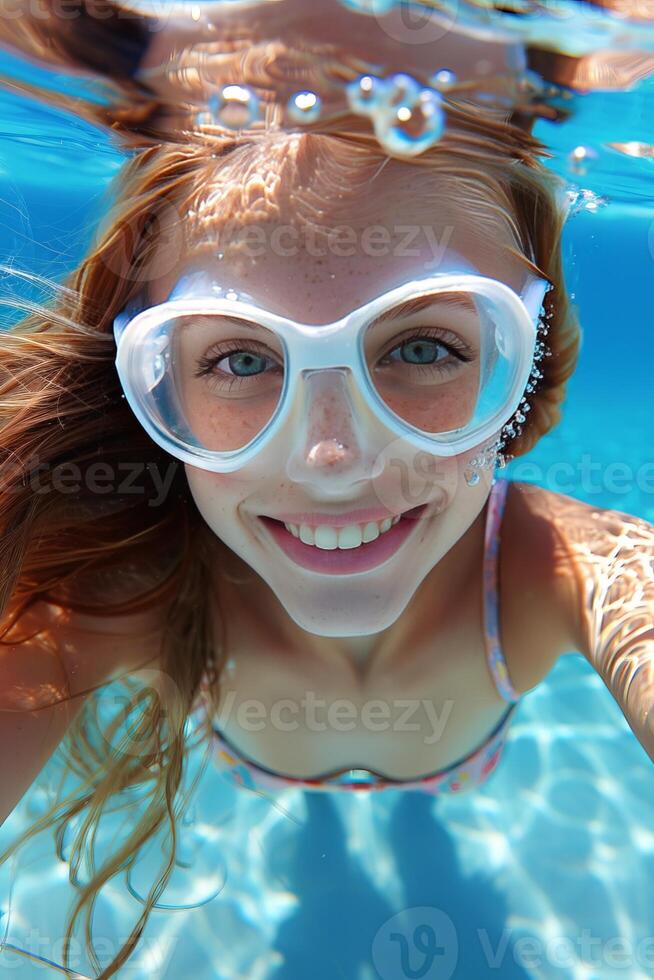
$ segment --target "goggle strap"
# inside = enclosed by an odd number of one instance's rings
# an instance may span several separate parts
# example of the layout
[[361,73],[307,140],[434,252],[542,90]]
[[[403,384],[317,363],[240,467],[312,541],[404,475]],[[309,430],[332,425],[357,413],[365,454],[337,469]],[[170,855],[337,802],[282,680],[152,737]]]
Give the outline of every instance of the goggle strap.
[[536,279],[529,282],[524,291],[521,298],[532,320],[535,324],[541,314],[545,295],[550,287],[549,281],[542,279]]
[[113,331],[116,344],[117,346],[127,326],[132,319],[145,308],[144,296],[140,295],[133,298],[114,319],[113,324]]

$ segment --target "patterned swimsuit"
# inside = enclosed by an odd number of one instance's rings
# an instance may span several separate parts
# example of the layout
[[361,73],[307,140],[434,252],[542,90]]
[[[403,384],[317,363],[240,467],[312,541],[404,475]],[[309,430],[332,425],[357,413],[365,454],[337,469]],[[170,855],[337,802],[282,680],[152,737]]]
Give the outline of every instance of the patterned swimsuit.
[[214,726],[213,731],[217,767],[230,781],[249,789],[278,791],[284,788],[297,788],[305,790],[360,790],[413,789],[436,795],[444,792],[457,793],[477,786],[484,782],[497,765],[502,752],[512,715],[521,697],[511,685],[499,639],[498,596],[498,565],[499,533],[509,480],[501,479],[493,484],[487,507],[483,579],[484,583],[484,612],[487,662],[497,690],[509,706],[493,730],[476,749],[447,767],[427,776],[406,780],[387,779],[365,769],[349,769],[312,779],[285,776],[268,769],[242,755]]

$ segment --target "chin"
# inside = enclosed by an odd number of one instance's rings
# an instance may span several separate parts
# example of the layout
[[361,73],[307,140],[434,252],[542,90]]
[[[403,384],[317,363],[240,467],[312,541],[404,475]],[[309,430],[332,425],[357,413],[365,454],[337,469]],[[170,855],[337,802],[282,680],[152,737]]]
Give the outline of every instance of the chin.
[[409,582],[404,577],[401,586],[396,575],[383,586],[380,582],[372,583],[369,573],[357,582],[352,576],[340,577],[335,583],[333,577],[311,584],[305,581],[300,588],[289,587],[288,578],[285,582],[265,580],[289,616],[302,629],[317,636],[326,637],[366,636],[381,632],[392,626],[408,605],[421,581]]

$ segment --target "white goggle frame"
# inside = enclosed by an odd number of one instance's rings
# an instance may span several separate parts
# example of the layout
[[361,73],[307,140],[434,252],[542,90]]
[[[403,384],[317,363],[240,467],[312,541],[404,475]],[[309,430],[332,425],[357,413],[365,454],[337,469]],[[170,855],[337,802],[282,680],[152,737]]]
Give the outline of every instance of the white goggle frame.
[[[335,369],[350,371],[368,408],[380,419],[393,437],[402,437],[421,450],[435,456],[452,457],[478,446],[501,430],[517,409],[526,388],[533,363],[538,322],[549,283],[541,278],[531,278],[520,295],[502,281],[467,272],[443,272],[396,286],[334,322],[323,325],[301,324],[263,309],[254,302],[244,301],[235,291],[214,285],[201,294],[174,298],[147,309],[138,309],[138,300],[116,317],[113,328],[117,346],[116,367],[126,398],[143,427],[157,444],[181,461],[212,472],[232,472],[248,464],[282,428],[298,394],[300,383],[307,372]],[[430,436],[394,414],[376,391],[368,372],[363,346],[365,328],[375,317],[397,304],[436,291],[445,292],[468,291],[494,302],[506,313],[505,336],[510,339],[512,375],[505,403],[483,424]],[[148,395],[153,386],[152,363],[156,355],[156,342],[148,351],[148,338],[157,338],[159,327],[177,317],[191,314],[207,316],[230,315],[253,321],[276,333],[282,344],[285,361],[283,387],[277,408],[264,428],[246,445],[233,451],[215,452],[194,444],[166,427],[148,408]],[[171,295],[179,294],[181,284],[193,277],[184,277]]]

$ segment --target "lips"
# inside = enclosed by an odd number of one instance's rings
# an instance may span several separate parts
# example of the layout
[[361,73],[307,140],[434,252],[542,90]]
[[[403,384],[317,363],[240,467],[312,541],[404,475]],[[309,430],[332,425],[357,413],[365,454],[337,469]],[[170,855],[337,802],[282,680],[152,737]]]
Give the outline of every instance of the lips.
[[273,540],[293,563],[309,570],[333,575],[361,573],[377,567],[389,560],[414,534],[419,519],[428,506],[424,504],[413,508],[403,514],[400,520],[387,531],[374,540],[352,549],[342,549],[322,550],[312,545],[305,544],[286,530],[283,522],[263,515],[259,518]]

